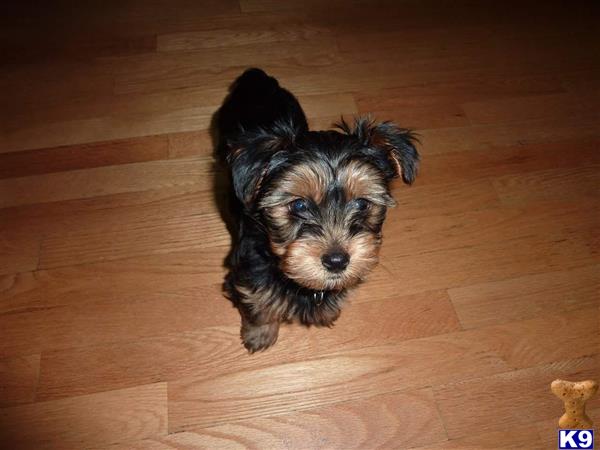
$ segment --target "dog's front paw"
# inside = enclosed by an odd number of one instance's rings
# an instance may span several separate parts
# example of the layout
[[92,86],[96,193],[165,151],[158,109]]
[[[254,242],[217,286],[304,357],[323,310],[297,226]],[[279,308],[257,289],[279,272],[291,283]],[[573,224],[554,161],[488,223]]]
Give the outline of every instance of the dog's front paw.
[[261,325],[245,324],[242,326],[241,335],[243,343],[246,349],[251,353],[264,350],[273,345],[277,341],[279,328],[279,323],[270,323]]

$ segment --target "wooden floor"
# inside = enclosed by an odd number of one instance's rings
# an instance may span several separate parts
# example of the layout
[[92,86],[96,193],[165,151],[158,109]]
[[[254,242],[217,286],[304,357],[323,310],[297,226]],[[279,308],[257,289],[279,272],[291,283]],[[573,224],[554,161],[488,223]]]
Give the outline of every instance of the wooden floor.
[[[318,0],[129,0],[104,2],[36,2],[36,9],[4,5],[0,24],[0,448],[206,449],[233,448],[347,449],[354,448],[556,448],[556,423],[563,406],[548,390],[554,378],[600,380],[600,212],[600,46],[597,2],[487,2]],[[393,186],[398,203],[386,222],[381,263],[333,329],[283,328],[276,348],[250,357],[239,343],[239,315],[222,295],[223,261],[231,241],[215,205],[222,174],[214,170],[207,127],[231,80],[248,66],[262,66],[298,95],[314,127],[326,128],[341,115],[368,113],[419,130],[423,170],[414,187]],[[590,415],[600,424],[600,398],[589,402]]]

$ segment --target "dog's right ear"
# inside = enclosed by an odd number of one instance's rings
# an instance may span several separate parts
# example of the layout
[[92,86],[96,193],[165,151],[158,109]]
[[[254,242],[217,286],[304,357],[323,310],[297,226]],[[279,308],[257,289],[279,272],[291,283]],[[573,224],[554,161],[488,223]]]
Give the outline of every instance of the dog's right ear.
[[291,123],[277,122],[268,129],[260,129],[251,133],[241,131],[238,138],[226,142],[229,149],[227,160],[232,172],[232,179],[234,191],[237,197],[246,207],[250,207],[258,197],[264,181],[271,173],[285,162],[300,130]]
[[414,133],[410,130],[401,128],[389,121],[378,123],[368,117],[355,118],[353,127],[342,119],[336,126],[349,135],[357,139],[363,147],[363,153],[382,169],[387,178],[401,177],[406,184],[412,184],[417,174],[419,163],[419,155],[415,145],[418,141]]

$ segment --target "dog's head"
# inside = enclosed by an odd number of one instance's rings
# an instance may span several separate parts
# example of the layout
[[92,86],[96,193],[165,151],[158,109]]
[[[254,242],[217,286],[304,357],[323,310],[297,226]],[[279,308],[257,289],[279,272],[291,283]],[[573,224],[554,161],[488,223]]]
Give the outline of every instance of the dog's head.
[[389,122],[375,123],[367,119],[357,119],[352,127],[343,121],[337,125],[340,131],[309,132],[297,129],[291,124],[278,123],[269,130],[261,130],[229,145],[233,148],[230,158],[235,192],[246,208],[268,232],[272,252],[279,257],[280,268],[286,276],[305,287],[317,290],[339,290],[356,284],[376,265],[381,238],[381,230],[387,208],[394,205],[388,185],[391,178],[400,177],[408,184],[412,183],[416,175],[419,157],[414,145],[414,136],[407,130],[401,129]]

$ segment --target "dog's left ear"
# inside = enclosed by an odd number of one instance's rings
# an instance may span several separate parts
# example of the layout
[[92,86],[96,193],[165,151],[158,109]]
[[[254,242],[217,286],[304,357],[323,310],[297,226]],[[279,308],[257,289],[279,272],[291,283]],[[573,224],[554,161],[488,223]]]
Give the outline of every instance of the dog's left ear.
[[343,120],[336,126],[347,134],[357,138],[362,146],[362,152],[377,165],[385,174],[387,179],[401,176],[405,183],[412,184],[418,172],[419,160],[419,155],[415,147],[417,140],[414,134],[409,130],[401,128],[389,121],[377,123],[369,118],[356,118],[353,128]]
[[236,139],[231,139],[226,143],[230,149],[227,159],[231,169],[234,192],[240,201],[247,207],[251,207],[262,188],[264,180],[275,170],[286,162],[290,148],[294,146],[294,141],[301,130],[291,122],[277,122],[267,129],[260,129],[247,133],[241,130]]

